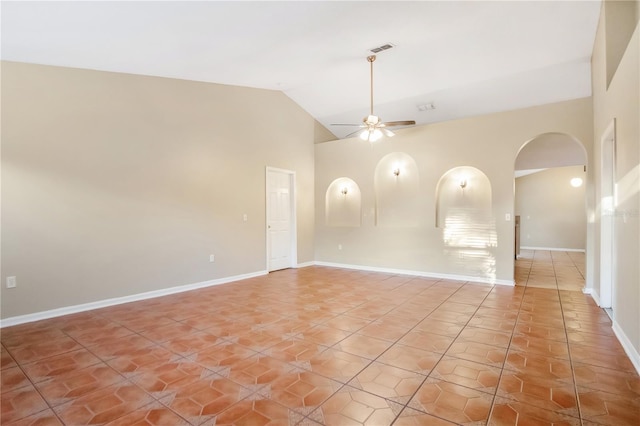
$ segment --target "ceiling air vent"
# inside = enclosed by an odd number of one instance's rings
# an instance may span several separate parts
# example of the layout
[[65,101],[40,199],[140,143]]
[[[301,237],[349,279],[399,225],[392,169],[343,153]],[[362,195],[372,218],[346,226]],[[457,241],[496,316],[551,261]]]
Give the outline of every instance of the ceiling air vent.
[[422,112],[423,111],[435,110],[436,109],[434,103],[432,102],[428,102],[430,103],[426,103],[418,105],[417,104],[417,109]]
[[383,51],[388,50],[394,47],[394,45],[389,43],[388,43],[381,46],[370,49],[371,52],[375,54],[379,53]]

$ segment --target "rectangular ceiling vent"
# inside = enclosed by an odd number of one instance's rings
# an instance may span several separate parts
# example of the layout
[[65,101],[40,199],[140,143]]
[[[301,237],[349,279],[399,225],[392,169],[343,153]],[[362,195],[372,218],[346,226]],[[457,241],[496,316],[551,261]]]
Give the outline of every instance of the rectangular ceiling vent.
[[388,43],[381,46],[370,49],[371,52],[375,54],[379,53],[383,51],[388,50],[394,47],[394,45],[390,43]]

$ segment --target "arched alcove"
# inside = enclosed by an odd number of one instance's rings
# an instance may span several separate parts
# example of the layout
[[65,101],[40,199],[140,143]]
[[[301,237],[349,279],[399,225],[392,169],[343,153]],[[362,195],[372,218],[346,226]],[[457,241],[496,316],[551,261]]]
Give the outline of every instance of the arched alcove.
[[494,250],[497,246],[497,236],[495,222],[492,212],[492,191],[491,184],[487,176],[479,169],[469,166],[462,166],[451,169],[441,176],[436,189],[436,226],[441,229],[445,253],[449,262],[458,270],[466,274],[483,276],[490,281],[496,277]]
[[419,174],[416,162],[410,155],[402,152],[395,152],[387,155],[380,160],[376,167],[374,177],[374,186],[376,197],[376,226],[409,227],[417,226],[420,222],[420,215],[418,207],[419,195]]
[[487,216],[491,216],[491,207],[492,197],[491,185],[487,176],[477,168],[468,166],[462,166],[451,169],[440,177],[436,190],[436,227],[440,228],[444,228],[447,220],[451,220],[452,212],[465,212],[464,216],[474,215]]
[[361,192],[359,187],[356,182],[344,176],[333,181],[328,187],[326,191],[325,198],[326,225],[332,227],[357,227],[361,226]]
[[[439,180],[436,191],[436,226],[445,230],[445,241],[447,245],[475,247],[495,246],[495,235],[491,238],[487,238],[482,228],[492,221],[492,193],[490,181],[484,173],[475,167],[462,166],[448,170]],[[475,231],[481,231],[482,237]]]

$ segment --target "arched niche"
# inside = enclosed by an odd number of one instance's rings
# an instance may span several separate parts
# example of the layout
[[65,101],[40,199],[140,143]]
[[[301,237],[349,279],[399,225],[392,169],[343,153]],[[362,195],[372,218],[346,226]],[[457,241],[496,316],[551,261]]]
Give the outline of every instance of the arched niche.
[[361,226],[361,192],[359,187],[356,182],[344,176],[333,181],[328,187],[325,196],[326,225],[332,227],[357,227]]
[[469,166],[461,166],[449,170],[441,176],[436,189],[436,226],[442,230],[444,253],[448,263],[463,275],[482,276],[490,282],[496,279],[496,271],[495,249],[497,246],[497,236],[495,220],[492,214],[492,191],[491,184],[487,176],[479,169]]
[[419,196],[419,174],[416,162],[410,155],[402,152],[395,152],[387,155],[380,160],[375,168],[374,184],[376,199],[376,226],[401,227],[409,227],[418,226],[420,222],[420,215],[418,206]]
[[448,246],[481,248],[495,246],[496,242],[495,229],[495,223],[492,217],[492,191],[490,182],[487,176],[477,168],[468,166],[462,166],[448,170],[439,180],[436,191],[436,226],[444,230],[444,243]]

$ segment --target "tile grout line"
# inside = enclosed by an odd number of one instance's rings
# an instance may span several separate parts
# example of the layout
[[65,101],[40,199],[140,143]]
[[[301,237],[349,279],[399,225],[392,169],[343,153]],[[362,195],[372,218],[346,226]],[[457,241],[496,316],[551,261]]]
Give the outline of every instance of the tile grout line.
[[580,422],[580,425],[584,425],[584,421],[581,409],[580,401],[575,374],[575,371],[573,363],[573,358],[571,355],[571,347],[569,343],[569,338],[566,325],[562,295],[558,286],[557,277],[555,267],[555,263],[552,256],[551,256],[553,271],[554,269],[554,276],[556,284],[556,288],[560,305],[560,310],[562,314],[563,322],[563,327],[565,335],[567,342],[567,348],[572,377],[577,409]]
[[[421,388],[431,376],[432,373],[445,356],[447,352],[455,342],[455,341],[465,329],[477,311],[478,311],[493,289],[495,289],[495,285],[491,285],[491,289],[484,297],[472,315],[449,345],[446,350],[444,350],[440,357],[431,370],[421,383],[416,389],[413,393],[408,399],[404,406],[400,411],[391,424],[392,426],[400,417],[400,416],[405,409],[408,408],[413,409],[408,405]],[[465,286],[469,284],[466,282],[461,286],[453,293],[437,306],[439,307],[443,304],[459,291]],[[425,413],[432,416],[447,421],[451,421],[435,415],[430,413]],[[426,316],[423,320],[427,318],[431,313]],[[383,356],[384,352],[381,354],[378,356]],[[398,343],[400,339],[395,342]],[[414,327],[409,331],[413,330]]]
[[[443,304],[451,297],[466,285],[466,282],[440,303],[437,307],[433,309],[405,333],[393,342],[391,346],[374,358],[364,367],[351,377],[348,382],[343,384],[340,388],[325,400],[326,401],[334,395],[340,392],[343,388],[347,387],[358,389],[348,384],[361,373],[375,362],[379,362],[377,360],[388,351],[390,350],[392,346],[399,343],[399,341],[412,331],[418,324],[424,320],[434,311]],[[422,380],[422,381],[416,390],[409,398],[405,404],[397,403],[397,404],[402,406],[398,413],[394,419],[391,423],[392,426],[399,417],[402,412],[406,407],[418,390],[424,383],[428,378],[431,372]],[[350,335],[331,346],[330,348],[332,348],[339,343],[351,336],[357,333],[357,331],[355,331]],[[371,393],[367,391],[362,389],[361,391],[365,392],[372,395],[388,400],[389,399]],[[437,280],[434,284],[422,290],[425,291],[443,280]],[[444,356],[444,352],[435,364],[436,365],[441,361]],[[316,411],[321,408],[322,403],[312,411],[312,413]],[[380,317],[378,320],[383,317],[393,310],[393,309]],[[371,324],[377,320],[371,320],[367,325]],[[367,326],[364,326],[358,329],[359,330]],[[403,305],[401,303],[398,307]],[[453,342],[448,346],[450,347]],[[389,364],[381,363],[387,365]],[[361,306],[361,304],[357,306]],[[351,309],[355,309],[355,307]],[[391,401],[395,403],[395,401]],[[394,368],[400,368],[396,367]]]
[[507,360],[509,352],[515,331],[519,321],[518,318],[522,308],[524,301],[524,297],[526,293],[527,286],[533,265],[533,259],[531,260],[527,274],[527,280],[524,287],[523,292],[518,309],[518,314],[514,323],[509,340],[507,347],[507,349],[500,373],[498,378],[498,382],[496,386],[496,390],[493,397],[490,408],[490,411],[487,418],[487,424],[489,424],[493,415],[496,399],[498,396],[499,387],[501,382]]
[[29,383],[42,399],[44,401],[48,408],[44,408],[44,409],[35,413],[32,413],[24,417],[12,420],[12,422],[19,420],[24,419],[33,415],[39,414],[47,410],[47,409],[51,411],[54,415],[60,422],[60,423],[64,425],[64,423],[57,413],[54,408],[44,396],[40,390],[29,376],[22,366],[11,354],[5,346],[5,350],[7,351],[14,361],[22,373],[27,379]]
[[[88,352],[100,360],[100,363],[114,370],[124,379],[117,384],[127,381],[126,382],[139,388],[153,399],[154,401],[137,408],[145,407],[156,402],[164,406],[176,415],[191,424],[178,413],[172,410],[146,390],[140,387],[133,381],[122,373],[113,368],[101,357],[92,350],[91,350],[90,346],[97,346],[98,344],[87,346],[78,341],[78,340],[61,329],[60,331],[72,339]],[[130,335],[137,335],[146,339],[142,334],[116,321],[106,318],[105,318],[121,327],[125,328],[133,333]],[[127,412],[109,421],[112,422],[131,413]],[[63,425],[65,424],[59,416],[56,411],[52,409]],[[159,343],[152,341],[153,345],[149,346],[163,346]],[[96,389],[86,394],[88,395],[100,390],[101,389]],[[99,362],[91,365],[92,366],[99,364]],[[184,360],[184,357],[179,358]],[[61,406],[66,403],[58,405]],[[175,354],[172,350],[171,352]]]
[[[324,401],[323,402],[323,403],[334,395],[338,393],[344,388],[348,386],[352,388],[357,389],[350,385],[349,384],[351,381],[375,362],[394,345],[396,344],[416,327],[421,322],[428,317],[428,316],[433,310],[431,312],[424,317],[419,321],[405,333],[400,337],[388,348],[376,357],[373,359],[360,370],[356,373],[345,383],[335,392]],[[352,335],[357,334],[357,331],[361,330],[367,326],[370,325],[381,318],[381,317],[376,320],[372,320],[367,323],[367,325],[360,327],[360,328],[353,332],[348,336],[335,343],[323,351],[321,352],[325,352],[329,349],[335,348],[333,347],[349,337],[354,336]],[[400,414],[404,409],[406,406],[406,404],[400,404],[398,405],[403,405],[402,409],[400,409],[398,414],[391,423],[391,425],[395,422]],[[436,284],[443,280],[438,280],[431,285],[423,290],[424,291],[432,287]],[[348,311],[345,312],[345,313],[365,304],[367,303],[365,302],[362,303],[352,308]],[[311,414],[321,408],[322,403],[316,407],[310,414]],[[362,390],[362,391],[378,397],[381,397],[378,395],[372,394],[366,390]],[[456,292],[452,293],[449,297],[456,293],[459,289],[463,287],[464,285],[457,289]],[[381,316],[383,317],[393,310],[392,308],[392,310],[388,312]],[[441,302],[439,306],[437,307],[441,306],[448,298],[445,301]],[[424,382],[424,380],[423,380],[420,385],[421,387]],[[361,358],[365,358],[358,355],[355,355],[360,357]],[[365,359],[369,360],[369,357]],[[382,398],[386,400],[388,399],[386,398]],[[338,350],[340,349],[336,349],[334,350]],[[398,306],[402,306],[402,303],[401,305]],[[434,310],[437,309],[436,307]],[[411,397],[409,400],[410,401]]]
[[[165,404],[159,399],[155,397],[149,392],[139,386],[132,380],[119,371],[110,366],[105,360],[91,349],[92,346],[97,346],[100,344],[98,343],[88,346],[80,342],[74,337],[58,327],[57,328],[64,334],[73,340],[88,352],[100,360],[100,362],[90,365],[93,366],[102,364],[109,368],[113,369],[117,373],[124,379],[117,383],[127,382],[132,385],[138,387],[145,393],[151,397],[153,401],[138,408],[142,408],[150,405],[154,403],[158,403],[189,424],[192,425],[188,420]],[[146,339],[153,343],[149,347],[160,347],[165,349],[177,357],[174,361],[184,360],[188,357],[184,356],[164,347],[161,342],[154,341],[146,337],[140,332],[134,330],[115,320],[99,315],[100,316],[132,332],[133,333],[125,337],[136,335]],[[109,421],[111,422],[115,421],[131,413],[132,412],[127,412]],[[65,424],[54,409],[51,407],[52,410],[64,426]],[[206,367],[202,366],[204,368],[219,376],[219,375]],[[95,389],[86,395],[99,391],[99,389]],[[177,323],[181,323],[182,322],[172,319],[171,320]],[[66,404],[66,402],[58,405],[59,406]],[[49,404],[48,401],[44,400]]]
[[[370,361],[360,370],[351,377],[346,383],[342,383],[334,379],[324,376],[320,374],[319,375],[328,379],[340,383],[340,387],[317,406],[307,414],[302,414],[303,418],[296,424],[299,425],[304,421],[308,419],[315,423],[316,421],[311,418],[310,415],[320,409],[322,404],[332,397],[337,394],[343,389],[347,386],[351,388],[358,389],[348,384],[351,381],[370,366],[383,354],[390,348],[389,348],[375,358],[370,360],[368,358],[362,357],[358,355],[351,354]],[[314,342],[317,345],[325,347],[325,349],[318,353],[320,354],[324,353],[331,349],[340,350],[333,348],[339,343],[356,334],[361,330],[379,320],[381,317],[371,320],[359,317],[354,317],[357,318],[362,319],[368,322],[366,324],[353,331],[349,331],[349,334],[343,338],[329,346],[322,345]],[[335,318],[341,315],[347,315],[347,313],[370,302],[372,300],[368,300],[361,303],[339,314],[337,314],[326,320],[320,323],[316,323],[311,329],[315,328],[324,324],[331,319]],[[395,344],[418,325],[417,324],[392,344],[393,345]],[[431,286],[426,288],[426,290],[434,285],[441,280],[439,280]],[[386,279],[388,279],[398,275],[393,275]],[[294,340],[299,340],[297,337],[293,337]],[[361,391],[369,393],[368,391],[362,390]],[[388,312],[382,315],[383,316],[389,313]],[[372,394],[372,395],[380,397],[378,395]],[[270,355],[264,354],[268,357]],[[340,331],[346,331],[345,329]],[[288,364],[289,362],[284,361]],[[402,285],[401,283],[398,287]]]
[[[438,348],[437,352],[432,352],[435,357],[427,356],[427,362],[429,358],[435,360],[433,368],[422,379],[420,373],[420,362],[419,365],[401,363],[403,367],[394,367],[416,373],[416,381],[419,382],[418,388],[411,394],[397,401],[408,398],[404,403],[393,401],[394,396],[388,396],[395,394],[377,392],[374,387],[370,389],[366,384],[369,382],[365,379],[362,382],[363,387],[366,387],[368,391],[361,388],[353,388],[354,391],[374,395],[394,403],[393,410],[399,410],[398,414],[387,412],[389,415],[388,422],[397,424],[404,420],[414,420],[407,414],[435,416],[436,418],[442,418],[429,413],[427,410],[431,408],[418,406],[415,413],[405,412],[407,416],[401,417],[401,415],[408,408],[410,412],[413,408],[410,403],[417,394],[421,386],[424,386],[428,381],[439,383],[441,379],[444,385],[447,383],[457,384],[455,376],[444,378],[436,370],[439,363],[444,362],[444,357],[449,356],[453,359],[465,360],[465,358],[458,358],[457,354],[462,354],[464,356],[464,345],[460,344],[463,352],[457,352],[455,355],[447,355],[447,351],[450,350],[457,338],[470,343],[473,341],[461,337],[461,334],[466,334],[465,331],[471,332],[469,338],[485,344],[485,341],[491,341],[491,346],[504,347],[504,338],[509,338],[506,348],[507,356],[510,349],[518,350],[521,346],[514,338],[530,333],[518,326],[534,325],[537,317],[529,317],[529,311],[531,307],[533,313],[541,308],[547,302],[553,302],[554,292],[559,302],[555,307],[555,315],[562,315],[563,329],[565,330],[558,335],[557,332],[555,334],[558,338],[548,338],[552,340],[559,340],[564,337],[567,344],[569,368],[571,368],[571,376],[564,374],[565,380],[570,377],[575,381],[573,388],[576,397],[576,407],[578,412],[572,415],[564,414],[557,408],[550,408],[549,411],[556,411],[557,414],[562,414],[570,417],[576,422],[579,417],[580,424],[588,424],[590,420],[582,417],[583,415],[578,395],[578,384],[576,378],[579,372],[573,368],[581,364],[581,351],[578,351],[584,346],[573,338],[574,342],[569,342],[569,331],[574,332],[575,320],[579,325],[583,314],[581,302],[577,290],[568,287],[567,290],[563,290],[563,286],[576,284],[575,277],[572,278],[564,273],[572,274],[569,263],[559,254],[554,258],[553,253],[550,256],[540,256],[536,262],[532,259],[525,271],[521,271],[521,276],[526,279],[523,292],[519,291],[503,292],[494,290],[500,286],[486,286],[484,289],[473,292],[471,283],[458,281],[453,283],[447,280],[438,280],[428,284],[429,286],[421,289],[416,288],[414,291],[407,288],[406,291],[395,291],[406,284],[399,284],[397,287],[392,287],[398,280],[393,279],[383,286],[377,286],[378,280],[372,279],[371,284],[373,284],[371,292],[350,291],[350,299],[362,306],[371,302],[371,311],[361,310],[363,316],[368,316],[372,320],[362,319],[350,322],[345,315],[346,330],[335,328],[341,331],[340,333],[331,333],[331,330],[328,329],[326,334],[321,331],[318,333],[319,326],[333,327],[326,323],[333,318],[337,318],[357,308],[356,306],[346,308],[350,304],[345,300],[344,305],[339,297],[323,300],[322,298],[333,293],[328,291],[324,294],[313,286],[317,284],[321,287],[325,284],[333,290],[339,290],[342,284],[347,291],[351,285],[348,280],[340,280],[338,279],[324,283],[314,283],[314,285],[306,285],[299,291],[307,295],[307,297],[303,297],[298,305],[295,305],[293,299],[288,300],[290,306],[304,306],[306,302],[323,308],[318,312],[317,317],[303,312],[304,318],[313,318],[310,329],[315,328],[318,341],[335,341],[332,345],[323,345],[307,340],[303,336],[292,336],[293,340],[305,341],[309,343],[314,343],[322,351],[317,353],[326,353],[331,348],[342,350],[336,346],[338,345],[350,336],[359,335],[364,328],[381,320],[380,329],[367,330],[368,336],[380,339],[379,336],[389,337],[381,340],[386,340],[389,346],[386,347],[380,344],[382,352],[376,356],[370,357],[362,357],[365,362],[363,368],[355,373],[351,372],[344,376],[350,380],[354,380],[361,372],[370,367],[374,362],[382,363],[380,365],[391,365],[384,362],[381,359],[392,347],[407,343],[401,342],[408,334],[414,332],[412,339],[407,339],[410,344],[407,346],[425,349],[425,344],[434,342],[428,338],[425,339],[419,333],[430,333],[429,324],[436,326],[438,322],[448,323],[450,322],[461,328],[456,334],[454,327],[437,327],[438,334],[453,331],[453,336],[447,338],[451,338],[451,343],[447,344],[445,339],[436,339],[434,334],[435,343],[445,343],[444,345],[441,344],[429,345],[431,347]],[[32,365],[43,361],[43,368],[48,366],[44,364],[54,365],[58,356],[64,357],[82,349],[95,356],[99,361],[83,368],[96,367],[104,365],[116,370],[119,376],[130,382],[133,380],[129,376],[125,376],[130,369],[125,369],[122,374],[117,367],[120,363],[113,364],[115,367],[111,366],[114,355],[110,355],[113,352],[126,357],[128,353],[121,352],[120,347],[128,347],[134,352],[139,344],[144,345],[146,343],[137,339],[125,342],[123,340],[119,345],[117,336],[125,330],[111,330],[112,326],[105,326],[105,331],[110,332],[102,334],[101,329],[94,324],[93,319],[104,318],[109,319],[111,323],[132,332],[127,336],[135,337],[137,335],[149,340],[149,348],[164,348],[176,357],[176,359],[186,359],[198,363],[201,367],[209,369],[203,359],[202,362],[195,361],[194,355],[200,353],[206,349],[199,347],[209,342],[208,340],[203,340],[200,344],[188,344],[184,346],[189,350],[184,350],[183,346],[171,344],[163,346],[175,339],[172,337],[162,343],[158,343],[141,334],[151,330],[143,323],[136,322],[130,325],[141,331],[134,331],[128,325],[130,322],[127,312],[112,312],[117,318],[124,322],[114,321],[107,315],[107,312],[97,311],[93,317],[77,318],[72,321],[55,322],[47,327],[39,327],[44,332],[38,341],[31,339],[31,330],[25,330],[18,334],[8,335],[8,342],[12,344],[16,337],[21,340],[21,333],[25,333],[23,345],[34,346],[33,349],[27,348],[28,353],[19,348],[20,352],[16,353],[26,359],[44,355],[44,358],[24,363],[15,363],[26,377],[26,380],[29,382],[45,402],[50,411],[46,408],[26,417],[40,415],[43,416],[45,413],[52,413],[51,421],[55,418],[61,421],[60,418],[54,408],[57,408],[67,403],[60,404],[55,394],[53,397],[50,404],[36,386],[36,382],[41,386],[43,383],[47,383],[50,377],[53,378],[58,376],[50,376],[42,372],[40,366],[34,371]],[[493,399],[490,399],[491,393],[487,392],[487,400],[491,400],[491,405],[489,406],[489,414],[485,422],[491,421],[494,416],[499,420],[502,413],[503,402],[497,402],[502,398],[499,390],[500,381],[505,378],[504,372],[507,370],[508,374],[511,368],[506,369],[506,363],[511,362],[505,357],[498,372],[498,367],[495,367],[494,373],[498,373],[498,385],[493,393]],[[267,321],[267,317],[262,315],[263,312],[270,312],[261,308],[253,302],[254,298],[260,296],[253,293],[258,293],[257,290],[251,287],[247,290],[239,293],[246,294],[250,302],[243,308],[243,312],[249,312],[247,315],[242,317],[243,320],[248,321],[254,319],[257,325],[275,324],[273,321]],[[474,322],[474,315],[485,315],[484,309],[487,314],[493,317],[496,314],[497,321],[485,322],[484,320],[479,322],[486,331],[491,331],[490,327],[501,331],[502,336],[486,334],[483,337],[481,332],[479,341],[472,329],[479,331],[477,324],[471,325],[470,322]],[[65,335],[69,340],[68,343],[77,342],[78,348],[57,353],[55,351],[69,346],[62,341],[56,342],[56,346],[45,345],[48,350],[39,350],[40,342],[57,339],[60,332],[63,340]],[[290,423],[304,424],[306,422],[316,424],[311,415],[315,409],[308,412],[291,408],[299,420]],[[172,309],[168,303],[166,306],[168,309],[167,314],[172,319],[172,323],[185,324],[189,321],[178,309]],[[274,296],[278,292],[288,290],[291,284],[281,285],[268,292],[269,298],[266,302],[269,306],[275,306],[274,302],[280,299]],[[206,331],[200,327],[206,326],[206,315],[217,316],[219,309],[207,309],[204,321],[193,321],[200,325],[193,328],[193,332]],[[402,301],[399,303],[394,299],[392,310],[385,312],[384,297],[394,298],[394,292],[398,295],[397,301]],[[503,326],[508,324],[507,319],[511,321],[514,309],[518,314],[511,329],[511,335],[508,335]],[[232,341],[222,336],[212,345],[207,346],[208,349]],[[148,400],[149,402],[136,410],[142,410],[142,407],[146,407],[148,410],[154,407],[149,406],[156,403],[162,404],[160,398]],[[261,336],[256,336],[256,340],[253,343],[242,342],[250,345],[254,343],[261,345],[268,342],[272,339],[263,338]],[[467,385],[459,385],[461,388],[474,389],[483,389],[479,384],[461,382]],[[265,348],[258,350],[242,345],[253,353],[271,356]],[[288,404],[277,399],[271,399],[270,401],[286,408],[298,406]],[[480,361],[475,360],[473,362],[478,362],[479,364],[491,365],[495,366],[495,364],[490,364],[491,358],[479,357]],[[189,302],[186,306],[198,309],[197,299],[184,300],[184,302]],[[416,295],[422,294],[427,297],[427,292],[432,288],[433,294],[429,294],[435,297],[418,299],[421,301],[415,300]],[[545,275],[545,271],[553,271],[553,280],[550,280],[551,277],[538,277],[537,275],[539,272]],[[442,320],[433,319],[420,329],[416,328],[432,315]],[[338,386],[335,389],[343,389],[350,386],[346,383],[338,383],[343,380],[335,381]],[[156,339],[166,339],[165,335],[159,332],[154,332],[153,335]],[[367,345],[355,345],[354,350],[367,350],[368,353]],[[82,327],[84,321],[89,321],[90,325],[86,333]],[[609,336],[611,334],[603,331],[590,331],[585,328],[586,331]],[[184,417],[169,407],[167,409],[176,415],[184,419],[192,417]],[[537,292],[539,284],[541,289],[548,289],[551,293]],[[464,323],[457,323],[462,317],[469,315],[468,319]],[[214,331],[227,330],[227,326],[217,328],[209,328]],[[175,329],[165,330],[168,336],[175,334]],[[546,323],[544,319],[545,313],[543,311],[539,324]],[[225,314],[228,309],[220,307],[220,313]],[[35,382],[24,371],[30,371],[34,378]],[[109,339],[102,342],[97,343],[93,339]],[[571,349],[580,352],[575,354],[576,357],[574,360]],[[423,359],[419,352],[416,352],[416,359]],[[571,283],[565,282],[565,278],[569,277],[573,280]],[[450,304],[451,310],[445,310],[443,306]],[[586,316],[584,320],[597,322],[597,319],[589,319]],[[8,349],[7,354],[9,359],[14,359]],[[294,357],[304,360],[307,357],[302,355]],[[382,323],[385,317],[391,322],[386,324]],[[338,392],[327,388],[331,392],[330,397]],[[410,328],[401,326],[405,320]],[[61,410],[60,413],[65,419],[67,414]],[[329,373],[325,377],[331,380],[333,376]],[[288,306],[280,305],[277,306],[285,310]],[[217,377],[223,377],[220,373],[213,372]],[[375,312],[384,312],[382,315],[373,315]],[[283,353],[283,357],[277,358],[285,360],[287,354]],[[500,317],[504,318],[504,323],[500,324]],[[394,330],[394,326],[400,325],[400,329]],[[102,336],[91,336],[92,333],[97,333]],[[43,387],[43,392],[49,394],[48,390]],[[443,315],[439,315],[436,311],[440,309]],[[332,310],[331,306],[324,306],[336,303]],[[336,321],[336,324],[341,325],[344,322]],[[566,323],[568,322],[572,325],[571,330]],[[534,347],[534,353],[541,349]],[[97,353],[107,354],[103,356],[97,356]],[[518,402],[517,399],[509,399],[512,402]],[[495,411],[495,405],[502,405]],[[577,269],[575,260],[572,266]],[[549,279],[549,281],[539,280],[540,278]],[[417,303],[412,304],[411,301],[413,298]],[[495,308],[495,311],[489,311],[489,308]],[[521,416],[526,416],[525,412],[521,412]],[[480,308],[483,308],[483,313],[479,313]],[[483,308],[485,302],[488,304],[486,308]],[[480,300],[477,296],[485,296]],[[83,340],[87,345],[79,343]],[[192,355],[184,356],[185,352]],[[279,327],[274,327],[274,330],[279,330]],[[311,370],[306,370],[324,376]],[[234,306],[241,306],[234,302]],[[465,307],[461,303],[470,305]],[[417,309],[410,309],[417,305]],[[192,422],[199,423],[192,418]],[[435,305],[431,305],[431,302],[436,302]],[[6,348],[3,341],[3,350]],[[52,352],[54,355],[45,355]],[[77,368],[71,371],[80,371]],[[280,336],[279,333],[275,333],[276,336]],[[76,365],[82,365],[80,361]],[[396,392],[396,395],[404,392]],[[517,309],[514,305],[519,304]],[[274,312],[279,310],[275,307]],[[444,296],[444,299],[441,300],[440,297]],[[148,323],[155,325],[152,321]],[[360,284],[367,284],[363,281]],[[440,286],[435,283],[442,283]],[[111,339],[114,335],[117,338]],[[146,307],[140,311],[142,313]],[[344,337],[340,335],[344,332]],[[70,333],[77,337],[72,337]],[[446,336],[446,334],[441,334],[441,336]],[[377,351],[372,351],[374,355]],[[397,351],[402,354],[402,350]],[[320,403],[316,409],[322,405]],[[325,412],[329,415],[330,411]],[[471,311],[468,308],[475,309]],[[410,324],[416,321],[412,326]],[[184,312],[192,312],[188,310]],[[481,321],[482,317],[478,317]],[[79,324],[81,328],[77,328]],[[560,307],[558,312],[557,307]],[[335,377],[342,377],[337,375]]]

